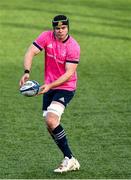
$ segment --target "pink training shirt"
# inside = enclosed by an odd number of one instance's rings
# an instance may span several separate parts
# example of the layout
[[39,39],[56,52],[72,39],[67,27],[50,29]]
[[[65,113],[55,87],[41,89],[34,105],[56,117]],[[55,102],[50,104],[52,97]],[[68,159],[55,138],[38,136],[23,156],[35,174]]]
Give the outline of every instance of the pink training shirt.
[[[58,41],[55,37],[53,31],[46,31],[42,33],[38,36],[38,37],[33,43],[35,46],[41,50],[45,49],[45,73],[44,75],[45,79],[45,83],[48,84],[56,80],[67,71],[65,69],[65,64],[68,63],[74,63],[78,64],[80,57],[80,47],[78,43],[70,36],[68,36],[68,39],[63,42]],[[52,89],[63,89],[71,91],[76,89],[77,75],[76,71],[69,80],[59,86],[58,86]]]

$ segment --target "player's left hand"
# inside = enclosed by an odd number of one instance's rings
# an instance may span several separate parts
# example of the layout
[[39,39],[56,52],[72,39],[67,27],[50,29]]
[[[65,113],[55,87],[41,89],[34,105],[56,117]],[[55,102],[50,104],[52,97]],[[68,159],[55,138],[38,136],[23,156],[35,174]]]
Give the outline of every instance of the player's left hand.
[[39,93],[37,95],[43,94],[49,91],[51,87],[50,86],[49,84],[45,84],[41,86],[40,89]]

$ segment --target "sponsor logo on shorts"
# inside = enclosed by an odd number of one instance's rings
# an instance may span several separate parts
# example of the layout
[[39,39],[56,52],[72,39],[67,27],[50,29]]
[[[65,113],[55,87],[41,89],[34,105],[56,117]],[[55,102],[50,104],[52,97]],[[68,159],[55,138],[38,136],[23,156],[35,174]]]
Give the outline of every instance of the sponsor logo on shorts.
[[63,97],[59,99],[61,102],[65,102],[64,97]]

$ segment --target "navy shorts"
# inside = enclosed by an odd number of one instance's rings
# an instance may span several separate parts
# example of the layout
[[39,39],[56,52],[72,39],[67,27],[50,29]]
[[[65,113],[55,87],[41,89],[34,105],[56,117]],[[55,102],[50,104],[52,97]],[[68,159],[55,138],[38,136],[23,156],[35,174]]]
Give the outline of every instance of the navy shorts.
[[73,97],[75,93],[75,91],[71,91],[65,90],[56,89],[54,90],[49,90],[48,92],[43,95],[43,105],[42,110],[46,111],[48,106],[50,105],[52,101],[56,101],[61,103],[62,104],[66,107],[70,101]]

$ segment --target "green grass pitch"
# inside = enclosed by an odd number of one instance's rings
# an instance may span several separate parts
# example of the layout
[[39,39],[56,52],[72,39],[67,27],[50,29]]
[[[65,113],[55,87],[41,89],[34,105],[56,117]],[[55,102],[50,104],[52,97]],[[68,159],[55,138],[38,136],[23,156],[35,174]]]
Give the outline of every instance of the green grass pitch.
[[[0,3],[0,178],[3,179],[103,179],[126,179],[131,178],[131,128],[130,124],[131,118],[131,0],[125,0],[49,0],[1,0]],[[70,34],[77,39],[81,47],[81,58],[78,70],[78,88],[75,97],[65,112],[62,119],[62,123],[67,133],[72,150],[80,162],[81,166],[80,171],[61,174],[54,174],[53,170],[63,158],[62,155],[48,134],[43,121],[41,110],[42,96],[30,98],[24,97],[19,93],[19,80],[23,72],[23,60],[24,54],[27,48],[40,33],[45,30],[51,29],[51,21],[54,16],[61,13],[70,17]],[[43,54],[41,54],[34,59],[31,75],[31,79],[35,79],[42,84],[43,80]]]

